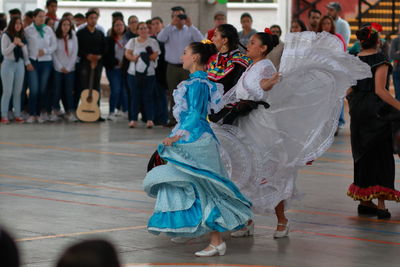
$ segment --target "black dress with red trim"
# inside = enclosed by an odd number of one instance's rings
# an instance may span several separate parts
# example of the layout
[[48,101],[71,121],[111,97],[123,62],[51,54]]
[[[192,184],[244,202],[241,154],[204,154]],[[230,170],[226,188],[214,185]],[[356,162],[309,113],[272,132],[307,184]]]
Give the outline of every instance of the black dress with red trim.
[[[400,202],[400,192],[396,190],[394,186],[395,176],[395,165],[393,153],[392,130],[392,122],[388,120],[383,119],[378,115],[380,110],[385,103],[375,94],[375,73],[378,67],[384,65],[389,65],[388,80],[391,69],[390,63],[381,52],[373,55],[364,56],[360,56],[360,59],[371,66],[373,77],[361,80],[353,87],[352,93],[348,96],[351,121],[350,127],[351,133],[351,142],[354,165],[354,182],[349,188],[347,194],[355,200],[369,201],[376,198],[383,198],[387,200],[392,200]],[[389,81],[386,88],[389,89]]]

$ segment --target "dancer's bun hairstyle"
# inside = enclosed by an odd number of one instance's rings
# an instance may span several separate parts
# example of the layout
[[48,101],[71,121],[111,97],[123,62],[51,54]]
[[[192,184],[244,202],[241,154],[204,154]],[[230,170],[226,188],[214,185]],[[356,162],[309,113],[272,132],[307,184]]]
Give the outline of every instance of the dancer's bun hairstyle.
[[217,50],[214,44],[210,42],[194,42],[190,44],[190,48],[192,49],[193,54],[199,54],[200,56],[200,60],[199,64],[205,65],[206,64],[207,64],[211,56],[217,53]]
[[367,26],[363,27],[356,32],[357,39],[359,40],[362,48],[365,49],[373,48],[377,47],[379,38],[379,34],[378,32],[371,29],[371,26]]
[[257,38],[261,41],[262,45],[266,45],[267,46],[267,50],[265,51],[264,56],[268,55],[273,49],[275,47],[279,44],[279,37],[275,35],[268,33],[263,32],[260,32],[256,33]]

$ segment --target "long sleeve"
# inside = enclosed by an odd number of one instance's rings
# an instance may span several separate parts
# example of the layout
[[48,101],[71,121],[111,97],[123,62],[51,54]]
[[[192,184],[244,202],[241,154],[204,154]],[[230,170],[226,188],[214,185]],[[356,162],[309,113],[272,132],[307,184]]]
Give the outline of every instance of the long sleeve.
[[181,120],[176,131],[176,135],[183,136],[183,139],[197,139],[204,133],[204,128],[201,122],[201,118],[202,110],[206,108],[207,103],[205,98],[208,88],[203,83],[197,82],[189,86],[186,93],[187,109],[181,112]]
[[204,38],[203,34],[194,26],[193,25],[189,27],[190,33],[191,31],[192,37],[194,42],[199,42],[203,40]]
[[351,34],[350,27],[347,21],[343,20],[343,32],[341,34],[344,39],[346,43],[346,47],[350,42],[350,36]]
[[174,26],[170,24],[168,25],[163,29],[161,31],[157,36],[157,38],[160,42],[164,42],[164,43],[168,41],[169,39],[170,33],[173,31],[174,27]]
[[26,43],[22,48],[24,61],[25,65],[27,65],[31,64],[31,63],[29,59],[28,49]]
[[46,32],[50,35],[49,36],[50,43],[48,48],[43,49],[46,55],[52,55],[57,49],[57,40],[54,32],[50,28],[50,30]]
[[89,54],[87,50],[85,36],[86,31],[83,29],[81,30],[79,30],[77,34],[78,44],[78,56],[82,59],[86,59],[86,56]]
[[400,60],[400,38],[396,38],[392,41],[390,49],[390,55],[389,53],[390,59],[395,60]]
[[1,40],[1,51],[3,55],[4,56],[13,53],[14,48],[16,47],[14,43],[12,42],[7,34],[3,34]]
[[71,56],[67,66],[67,70],[71,71],[75,68],[76,60],[77,62],[78,49],[78,45],[77,38],[75,34],[72,35],[72,40],[73,44],[72,47],[72,51],[70,52],[70,56]]
[[[57,51],[53,54],[53,63],[54,69],[58,71],[59,69],[60,71],[63,66],[60,59],[59,58]],[[58,41],[57,43],[59,44]]]

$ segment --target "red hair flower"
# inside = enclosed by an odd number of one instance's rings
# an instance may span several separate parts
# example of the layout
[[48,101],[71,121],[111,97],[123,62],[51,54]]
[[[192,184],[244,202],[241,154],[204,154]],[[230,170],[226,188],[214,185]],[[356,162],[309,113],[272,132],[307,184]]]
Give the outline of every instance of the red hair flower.
[[272,34],[271,30],[268,28],[266,28],[265,27],[264,32],[268,34]]
[[381,26],[379,23],[374,23],[376,22],[370,24],[372,25],[370,26],[373,31],[378,32],[382,32],[383,30],[382,24]]

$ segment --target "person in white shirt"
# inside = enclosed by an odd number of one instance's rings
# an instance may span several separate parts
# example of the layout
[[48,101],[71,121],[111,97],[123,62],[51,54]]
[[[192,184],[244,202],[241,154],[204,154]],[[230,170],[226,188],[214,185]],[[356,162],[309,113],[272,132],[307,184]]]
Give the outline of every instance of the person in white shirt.
[[27,50],[26,41],[24,37],[23,24],[20,18],[16,17],[11,19],[7,29],[2,35],[1,40],[1,51],[4,58],[1,67],[1,79],[3,87],[3,92],[1,100],[1,123],[9,124],[8,116],[9,106],[11,95],[13,98],[13,102],[15,121],[20,123],[25,121],[21,117],[21,93],[23,85],[25,69],[25,65],[29,65],[28,51]]
[[158,56],[160,55],[161,51],[157,41],[149,36],[148,28],[145,22],[140,22],[138,25],[138,37],[130,39],[126,46],[125,56],[130,62],[128,70],[128,84],[131,90],[132,112],[129,124],[129,127],[133,128],[137,126],[138,115],[139,111],[139,105],[143,106],[147,121],[147,128],[152,128],[154,125],[154,107],[156,84],[155,73],[155,69],[157,65]]
[[52,117],[57,117],[60,99],[63,91],[64,91],[66,105],[64,109],[67,114],[69,121],[75,121],[77,120],[74,114],[73,96],[73,92],[75,81],[75,68],[78,52],[78,43],[76,35],[72,27],[72,22],[69,18],[64,18],[60,21],[56,30],[57,48],[53,55],[53,63],[55,71],[55,78],[54,80],[55,90],[52,101]]
[[29,58],[32,66],[26,69],[29,71],[29,86],[30,90],[29,101],[29,110],[30,116],[27,121],[29,123],[35,122],[37,120],[41,123],[46,121],[49,119],[46,111],[47,95],[46,89],[50,74],[53,67],[52,55],[57,48],[57,44],[55,34],[51,28],[44,24],[45,18],[45,12],[41,9],[36,9],[34,12],[34,22],[25,29],[25,33],[28,45]]

